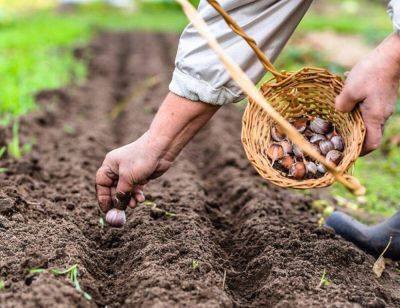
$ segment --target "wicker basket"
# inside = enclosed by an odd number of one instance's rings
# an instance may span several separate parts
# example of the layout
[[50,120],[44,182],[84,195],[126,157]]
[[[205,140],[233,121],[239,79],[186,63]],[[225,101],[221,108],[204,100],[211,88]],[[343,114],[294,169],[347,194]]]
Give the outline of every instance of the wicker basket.
[[[317,68],[304,68],[295,73],[288,74],[278,82],[274,78],[265,83],[261,87],[262,94],[273,107],[288,120],[306,116],[317,116],[330,120],[335,126],[337,131],[343,138],[345,145],[345,149],[343,153],[343,158],[337,169],[343,173],[347,172],[358,157],[362,148],[365,132],[364,124],[358,109],[350,113],[341,113],[336,111],[334,107],[334,98],[340,93],[343,84],[340,77],[330,73],[326,70]],[[271,144],[270,129],[275,124],[272,118],[255,103],[250,99],[243,116],[242,137],[242,142],[248,158],[262,177],[281,187],[302,188],[324,187],[333,183],[335,179],[331,173],[327,173],[323,176],[316,179],[296,180],[288,177],[283,173],[273,168],[264,151]]]

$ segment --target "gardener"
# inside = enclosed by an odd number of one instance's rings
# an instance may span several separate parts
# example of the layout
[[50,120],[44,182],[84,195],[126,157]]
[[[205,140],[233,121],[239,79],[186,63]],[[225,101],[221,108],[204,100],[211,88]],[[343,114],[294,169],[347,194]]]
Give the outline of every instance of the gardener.
[[[215,54],[194,28],[189,24],[182,34],[176,59],[176,65],[170,85],[170,90],[157,113],[149,129],[136,141],[114,150],[107,154],[103,163],[96,176],[96,185],[98,201],[102,211],[107,212],[112,206],[116,192],[128,193],[132,195],[129,205],[134,208],[136,203],[144,201],[143,186],[150,180],[158,177],[168,170],[177,156],[183,148],[223,105],[240,101],[243,97],[241,90],[232,80]],[[396,32],[387,37],[380,45],[356,65],[348,75],[344,89],[336,99],[336,108],[342,112],[349,112],[359,103],[367,131],[362,154],[367,154],[379,146],[385,122],[392,113],[396,102],[400,76],[400,0],[392,0],[389,5],[389,13],[392,18]],[[311,4],[312,0],[262,0],[256,1],[220,0],[222,6],[244,29],[248,34],[256,40],[269,59],[274,60],[280,52]],[[394,235],[393,242],[389,249],[389,255],[393,258],[400,259],[400,213],[377,227],[367,228],[341,213],[335,213],[326,222],[339,233],[368,252],[375,254],[380,253],[389,241],[389,236]],[[264,73],[263,67],[243,40],[231,31],[220,16],[206,1],[202,0],[199,6],[199,11],[224,49],[241,67],[254,82],[258,82]]]

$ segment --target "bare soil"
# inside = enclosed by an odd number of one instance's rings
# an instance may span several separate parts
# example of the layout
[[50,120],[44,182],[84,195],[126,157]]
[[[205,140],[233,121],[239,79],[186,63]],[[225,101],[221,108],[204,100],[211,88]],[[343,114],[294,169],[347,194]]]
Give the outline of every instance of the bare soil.
[[[235,106],[225,106],[180,156],[174,167],[162,177],[148,185],[146,195],[158,208],[142,205],[128,212],[127,225],[121,230],[99,225],[100,214],[94,195],[94,175],[107,151],[119,145],[132,141],[145,131],[165,94],[172,69],[177,40],[175,35],[143,33],[103,33],[80,55],[90,59],[90,76],[84,85],[43,92],[36,96],[41,107],[39,111],[21,120],[22,137],[36,139],[33,151],[18,162],[10,158],[1,161],[0,166],[9,170],[0,175],[0,276],[6,285],[0,292],[0,307],[137,307],[197,306],[202,307],[270,306],[283,307],[400,307],[399,277],[392,263],[380,279],[376,279],[371,269],[374,259],[317,224],[318,217],[312,213],[309,197],[269,185],[257,175],[246,159],[240,143],[241,111]],[[64,268],[78,263],[81,288],[93,296],[89,302],[72,285],[66,277],[53,275],[48,269]],[[331,284],[317,289],[324,269]],[[32,268],[45,268],[45,272],[33,275],[28,272]],[[165,216],[165,211],[176,214]]]

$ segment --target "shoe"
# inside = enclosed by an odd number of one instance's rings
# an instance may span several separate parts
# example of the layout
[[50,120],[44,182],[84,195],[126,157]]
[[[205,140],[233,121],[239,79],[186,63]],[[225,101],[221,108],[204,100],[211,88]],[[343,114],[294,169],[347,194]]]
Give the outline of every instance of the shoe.
[[384,256],[396,261],[400,260],[400,211],[390,218],[376,225],[370,226],[365,225],[359,222],[350,216],[344,213],[336,211],[326,219],[325,225],[335,230],[335,233],[341,236],[348,241],[353,243],[364,251],[376,257],[380,256],[388,244],[392,235],[392,240],[390,245]]

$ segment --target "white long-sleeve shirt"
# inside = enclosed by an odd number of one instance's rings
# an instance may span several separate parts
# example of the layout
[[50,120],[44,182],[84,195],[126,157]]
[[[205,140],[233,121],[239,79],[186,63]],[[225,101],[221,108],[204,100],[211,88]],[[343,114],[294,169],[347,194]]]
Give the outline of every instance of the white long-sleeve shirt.
[[[181,35],[172,80],[169,87],[171,92],[194,101],[200,101],[211,104],[220,105],[240,101],[243,97],[241,89],[232,79],[214,52],[190,23]],[[312,3],[312,0],[219,0],[221,5],[232,17],[257,43],[271,61],[275,60]],[[218,41],[224,49],[256,84],[265,73],[264,68],[255,56],[254,53],[243,39],[237,35],[227,26],[222,18],[206,0],[201,0],[198,9],[200,14],[206,22]],[[392,19],[395,31],[400,35],[400,0],[390,0],[388,7],[388,12]]]

